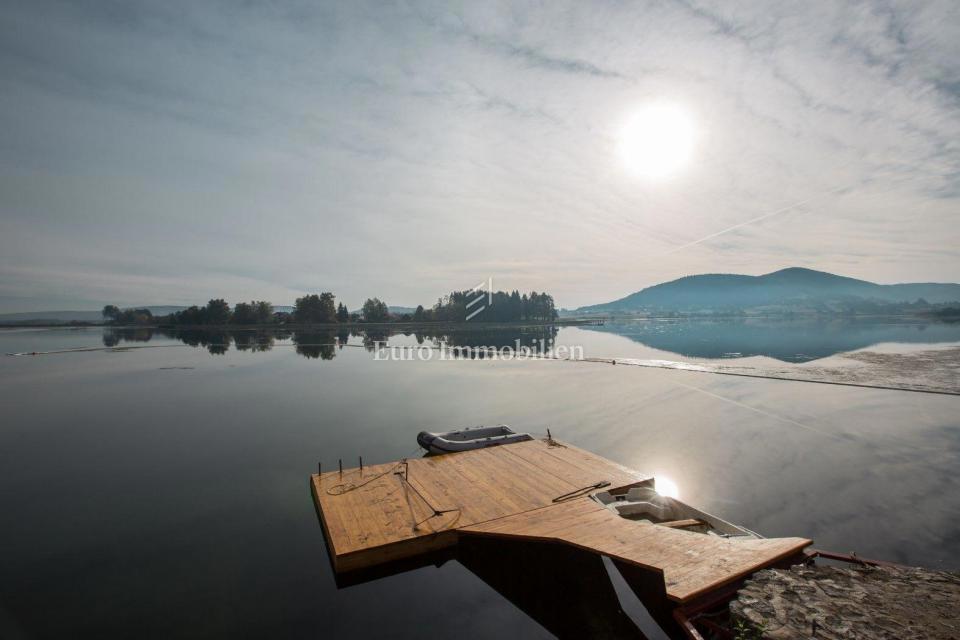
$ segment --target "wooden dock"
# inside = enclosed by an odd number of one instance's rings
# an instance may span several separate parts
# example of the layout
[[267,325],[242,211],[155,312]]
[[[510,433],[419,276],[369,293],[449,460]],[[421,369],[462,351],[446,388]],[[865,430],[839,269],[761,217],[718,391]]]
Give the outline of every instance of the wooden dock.
[[335,571],[339,573],[365,569],[393,561],[411,558],[458,544],[462,536],[481,536],[564,544],[596,553],[661,576],[668,599],[682,603],[800,552],[812,542],[803,538],[728,539],[624,519],[589,498],[598,489],[617,493],[652,482],[652,478],[575,447],[552,440],[535,440],[466,452],[405,460],[368,467],[312,475],[311,483]]

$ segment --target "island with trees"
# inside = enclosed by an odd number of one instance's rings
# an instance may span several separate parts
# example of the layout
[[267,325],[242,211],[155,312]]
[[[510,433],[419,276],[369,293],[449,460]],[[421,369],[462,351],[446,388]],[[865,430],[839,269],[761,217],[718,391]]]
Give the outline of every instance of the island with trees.
[[[544,292],[521,293],[517,290],[486,293],[467,290],[453,292],[441,298],[429,309],[420,304],[413,312],[393,313],[387,303],[376,297],[367,299],[358,311],[352,312],[330,292],[304,295],[296,300],[292,311],[276,311],[270,302],[259,300],[236,303],[233,307],[223,298],[210,299],[205,306],[193,306],[164,316],[154,316],[147,308],[121,309],[114,305],[107,305],[101,310],[105,323],[114,326],[226,327],[238,326],[253,327],[392,324],[506,324],[548,324],[558,322],[558,313],[552,296]],[[575,324],[583,321],[574,320],[568,322]]]

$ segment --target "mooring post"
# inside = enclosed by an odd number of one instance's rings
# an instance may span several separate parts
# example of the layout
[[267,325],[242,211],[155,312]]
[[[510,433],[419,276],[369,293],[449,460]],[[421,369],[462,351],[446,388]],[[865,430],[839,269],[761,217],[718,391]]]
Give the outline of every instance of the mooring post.
[[359,465],[360,475],[362,478],[363,470],[363,465],[362,456],[358,456],[359,458]]
[[339,475],[342,480],[342,459],[338,459]]
[[552,442],[553,441],[551,433],[549,427],[547,430],[548,440],[548,442]]

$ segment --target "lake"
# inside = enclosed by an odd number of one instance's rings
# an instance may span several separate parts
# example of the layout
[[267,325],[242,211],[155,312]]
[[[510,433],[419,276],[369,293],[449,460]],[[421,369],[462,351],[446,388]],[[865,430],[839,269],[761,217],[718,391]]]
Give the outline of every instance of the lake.
[[587,357],[734,364],[739,367],[802,370],[853,350],[908,354],[960,345],[960,325],[877,320],[850,322],[648,322],[458,334],[371,336],[324,333],[171,333],[90,329],[10,329],[0,331],[0,352],[76,351],[0,359],[0,398],[4,416],[0,430],[0,506],[4,515],[0,542],[0,637],[398,637],[550,637],[551,622],[536,602],[520,602],[474,558],[472,571],[456,560],[341,589],[336,587],[307,481],[318,465],[380,463],[415,454],[417,431],[499,423],[556,437],[677,484],[680,498],[766,536],[810,536],[820,548],[936,568],[960,570],[960,397],[590,362],[481,359],[378,361],[370,343],[382,339],[397,345],[526,345],[581,346]]

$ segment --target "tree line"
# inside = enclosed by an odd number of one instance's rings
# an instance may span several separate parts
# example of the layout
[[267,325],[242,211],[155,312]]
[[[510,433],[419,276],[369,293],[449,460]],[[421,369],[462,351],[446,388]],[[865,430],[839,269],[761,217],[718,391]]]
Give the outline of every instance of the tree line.
[[547,322],[557,319],[558,315],[553,298],[550,294],[533,292],[521,294],[516,290],[511,292],[499,291],[488,293],[471,290],[453,292],[442,298],[429,310],[419,305],[409,319],[414,321],[437,322],[462,322],[475,313],[471,318],[479,322],[517,322],[528,321]]
[[110,325],[144,325],[151,324],[193,326],[316,324],[332,324],[407,322],[464,322],[469,317],[478,322],[550,322],[558,317],[552,296],[546,293],[531,292],[522,294],[515,290],[511,292],[500,291],[490,294],[473,291],[456,291],[439,299],[431,308],[417,307],[413,313],[392,314],[387,304],[378,298],[367,298],[359,312],[350,312],[343,303],[337,303],[333,293],[309,294],[296,299],[292,312],[276,311],[269,301],[238,302],[232,307],[222,298],[212,299],[204,306],[195,305],[165,316],[154,316],[149,309],[121,309],[114,305],[106,305],[101,312],[105,320]]

